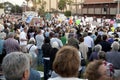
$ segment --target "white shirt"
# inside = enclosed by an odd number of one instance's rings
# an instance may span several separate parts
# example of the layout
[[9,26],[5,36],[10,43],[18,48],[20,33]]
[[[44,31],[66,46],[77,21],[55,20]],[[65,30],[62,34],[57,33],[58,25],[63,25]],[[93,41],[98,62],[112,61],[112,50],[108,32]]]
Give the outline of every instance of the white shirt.
[[37,34],[35,38],[36,40],[37,45],[36,43],[36,46],[39,48],[37,49],[41,49],[41,48],[44,42],[44,38],[43,34],[38,34],[38,36]]
[[90,36],[86,36],[85,38],[84,36],[84,41],[86,45],[90,48],[92,48],[94,46],[94,42],[92,38]]
[[80,53],[81,51],[83,56],[86,60],[87,58],[88,46],[83,42],[79,44],[79,47]]
[[29,54],[33,55],[31,56],[35,58],[36,56],[37,58],[37,55],[35,51],[37,50],[37,47],[33,44],[29,44],[25,47],[29,50]]
[[26,36],[27,38],[27,33],[26,33],[23,31],[21,32],[19,38],[20,36],[20,45],[27,45],[27,41],[21,41],[21,39],[27,39]]

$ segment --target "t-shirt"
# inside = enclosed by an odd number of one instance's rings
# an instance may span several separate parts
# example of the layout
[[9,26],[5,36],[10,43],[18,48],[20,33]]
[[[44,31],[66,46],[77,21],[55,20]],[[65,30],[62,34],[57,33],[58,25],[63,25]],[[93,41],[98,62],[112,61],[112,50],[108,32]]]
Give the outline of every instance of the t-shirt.
[[26,38],[27,34],[23,31],[22,33],[21,31],[19,38],[20,36],[20,45],[27,45],[27,41],[21,41],[21,39],[28,39]]

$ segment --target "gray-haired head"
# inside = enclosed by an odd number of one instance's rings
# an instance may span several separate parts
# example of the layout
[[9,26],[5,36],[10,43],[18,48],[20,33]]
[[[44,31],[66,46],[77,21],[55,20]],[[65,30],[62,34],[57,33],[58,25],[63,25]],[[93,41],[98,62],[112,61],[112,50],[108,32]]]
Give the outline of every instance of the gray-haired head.
[[[21,79],[25,78],[27,79],[29,76],[29,71],[30,65],[29,60],[25,54],[21,52],[13,52],[11,53],[6,55],[3,60],[2,65],[2,69],[5,76],[6,80],[23,80]],[[25,74],[26,76],[27,77],[24,76]]]
[[105,56],[106,53],[104,51],[100,51],[98,54],[98,58],[104,60],[106,60],[106,54]]
[[116,42],[113,42],[111,46],[113,51],[118,51],[120,46],[120,44],[119,43],[115,41]]
[[9,38],[13,38],[15,35],[15,33],[13,32],[9,32],[8,37]]
[[98,44],[94,47],[95,52],[98,52],[102,50],[102,46]]

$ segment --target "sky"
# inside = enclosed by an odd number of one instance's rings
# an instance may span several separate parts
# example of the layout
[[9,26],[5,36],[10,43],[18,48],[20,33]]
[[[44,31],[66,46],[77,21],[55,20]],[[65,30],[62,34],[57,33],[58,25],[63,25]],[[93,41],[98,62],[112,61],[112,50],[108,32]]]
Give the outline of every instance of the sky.
[[24,3],[22,2],[25,2],[25,0],[0,0],[0,2],[6,2],[6,1],[10,2],[15,5],[15,4],[20,6]]

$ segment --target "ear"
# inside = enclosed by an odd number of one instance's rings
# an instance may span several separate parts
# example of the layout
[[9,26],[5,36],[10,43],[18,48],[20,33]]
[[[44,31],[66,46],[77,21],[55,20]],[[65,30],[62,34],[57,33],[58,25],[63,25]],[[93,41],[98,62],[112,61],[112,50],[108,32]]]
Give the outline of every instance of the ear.
[[22,80],[28,80],[29,79],[29,75],[30,73],[28,69],[24,71],[26,72],[23,73],[23,77]]

